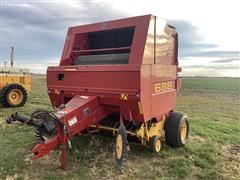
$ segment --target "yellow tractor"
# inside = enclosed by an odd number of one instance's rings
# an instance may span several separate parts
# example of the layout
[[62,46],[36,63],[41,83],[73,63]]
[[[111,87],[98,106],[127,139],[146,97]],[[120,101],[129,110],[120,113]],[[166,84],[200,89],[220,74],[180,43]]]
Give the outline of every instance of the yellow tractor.
[[13,48],[12,46],[11,59],[11,67],[6,67],[6,62],[4,67],[0,67],[0,105],[1,103],[3,107],[18,107],[22,106],[26,103],[27,99],[27,96],[31,89],[31,81],[30,74],[28,70],[24,69],[13,68]]

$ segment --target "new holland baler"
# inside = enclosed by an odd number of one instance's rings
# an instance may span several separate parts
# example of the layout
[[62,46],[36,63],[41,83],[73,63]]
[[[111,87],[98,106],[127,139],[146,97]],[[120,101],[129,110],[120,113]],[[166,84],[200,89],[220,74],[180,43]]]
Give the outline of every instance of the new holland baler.
[[115,138],[115,158],[119,168],[123,167],[129,148],[128,139],[136,139],[146,147],[153,151],[159,153],[161,146],[161,141],[165,136],[165,143],[173,147],[181,147],[187,143],[189,135],[189,121],[187,115],[174,111],[176,103],[176,95],[181,86],[181,80],[178,76],[182,69],[178,67],[178,36],[175,28],[166,24],[166,22],[153,15],[146,15],[129,18],[73,27],[69,28],[59,66],[48,67],[47,72],[47,81],[48,93],[55,112],[51,113],[44,110],[36,110],[30,118],[23,117],[16,113],[11,115],[7,120],[8,124],[17,121],[36,127],[36,135],[39,141],[31,150],[33,159],[37,159],[46,155],[55,148],[60,147],[62,152],[61,167],[65,169],[66,161],[66,153],[67,143],[71,147],[70,140],[75,136],[84,133],[97,133],[102,134],[110,132]]

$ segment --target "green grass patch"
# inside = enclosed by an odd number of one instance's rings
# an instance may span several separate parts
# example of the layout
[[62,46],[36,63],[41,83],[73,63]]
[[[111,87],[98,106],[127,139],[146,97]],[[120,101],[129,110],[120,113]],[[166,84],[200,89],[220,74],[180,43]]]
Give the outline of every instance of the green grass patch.
[[7,124],[1,119],[17,111],[24,115],[29,115],[37,108],[52,110],[52,108],[47,94],[46,81],[44,76],[33,76],[32,89],[27,103],[24,107],[13,109],[0,108],[0,141],[0,179],[84,179],[181,179],[239,179],[240,149],[240,111],[240,78],[183,78],[182,89],[177,98],[177,111],[185,112],[189,116],[190,120],[191,135],[189,143],[183,148],[177,149],[173,149],[163,143],[160,154],[153,154],[139,143],[130,142],[131,151],[129,152],[127,164],[125,171],[121,173],[116,170],[113,152],[114,144],[114,139],[99,136],[83,135],[72,139],[73,151],[68,150],[67,171],[58,170],[60,150],[56,150],[45,157],[29,164],[26,160],[28,151],[35,142],[33,128],[25,126],[11,125]]

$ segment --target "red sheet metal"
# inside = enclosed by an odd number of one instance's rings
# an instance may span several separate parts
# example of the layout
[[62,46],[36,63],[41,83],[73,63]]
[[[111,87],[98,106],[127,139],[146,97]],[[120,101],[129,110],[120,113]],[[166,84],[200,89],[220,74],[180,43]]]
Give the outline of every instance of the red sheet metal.
[[[179,88],[178,66],[177,51],[177,34],[175,28],[166,24],[166,23],[157,17],[152,15],[145,15],[136,17],[97,23],[88,25],[78,26],[69,28],[62,55],[59,66],[49,67],[47,71],[47,78],[48,92],[53,106],[57,107],[68,102],[73,97],[77,95],[98,97],[100,104],[107,108],[114,106],[118,108],[126,120],[132,119],[142,122],[146,121],[166,115],[175,108],[176,93]],[[128,64],[77,65],[74,62],[78,56],[109,54],[113,55],[117,53],[129,53],[129,57]],[[127,100],[121,99],[121,95],[127,95]],[[96,38],[93,45],[92,38]],[[119,33],[120,38],[116,37]],[[62,79],[58,78],[64,76]]]

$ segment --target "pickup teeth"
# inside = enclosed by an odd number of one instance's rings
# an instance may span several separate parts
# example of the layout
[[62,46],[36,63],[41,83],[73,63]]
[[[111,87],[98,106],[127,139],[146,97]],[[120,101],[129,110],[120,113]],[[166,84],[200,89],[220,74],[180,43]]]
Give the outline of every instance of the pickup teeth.
[[42,135],[41,130],[37,127],[35,130],[35,136],[37,139],[37,141],[43,141],[44,139]]

